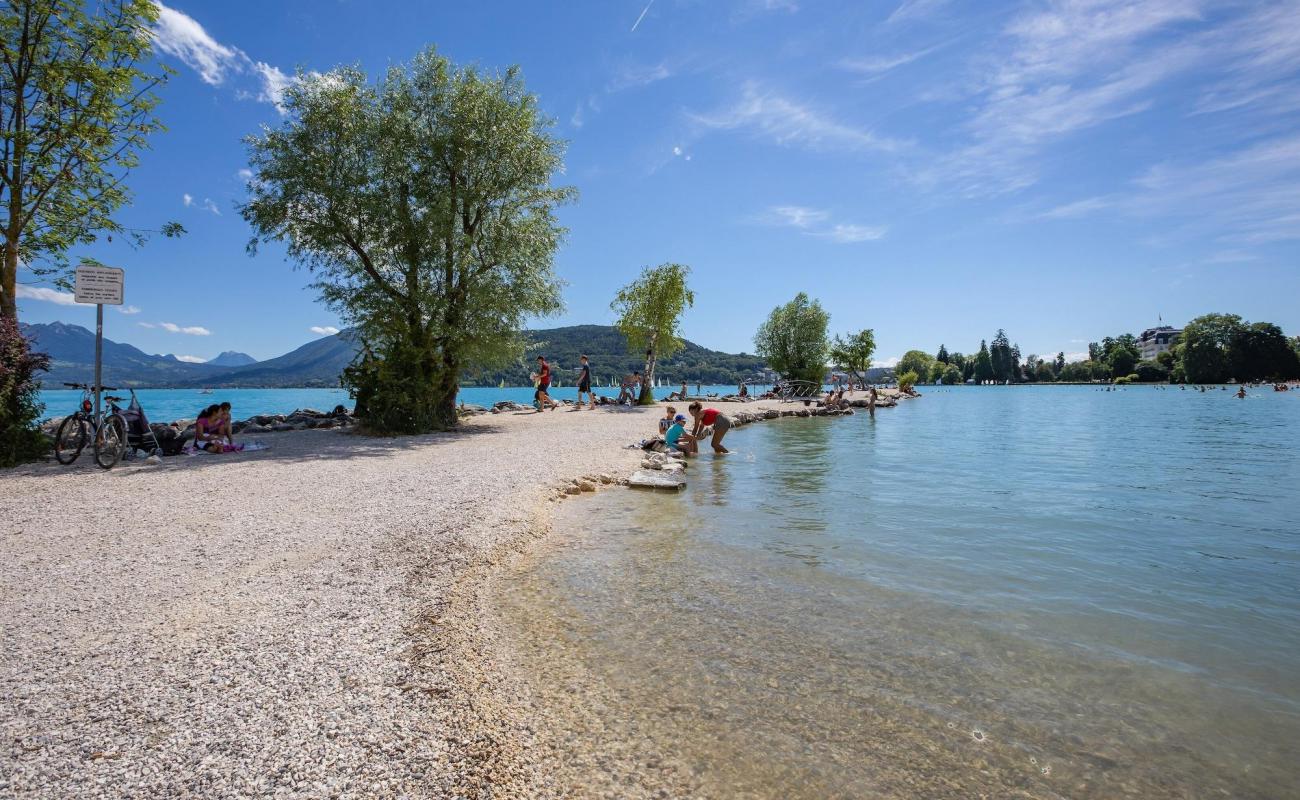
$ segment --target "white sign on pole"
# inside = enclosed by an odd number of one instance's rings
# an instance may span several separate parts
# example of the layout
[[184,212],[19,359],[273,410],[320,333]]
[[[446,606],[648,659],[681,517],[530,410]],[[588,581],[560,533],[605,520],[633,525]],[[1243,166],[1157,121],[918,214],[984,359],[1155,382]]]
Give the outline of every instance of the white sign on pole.
[[75,272],[75,299],[76,303],[123,305],[124,270],[118,268],[83,265],[78,267]]

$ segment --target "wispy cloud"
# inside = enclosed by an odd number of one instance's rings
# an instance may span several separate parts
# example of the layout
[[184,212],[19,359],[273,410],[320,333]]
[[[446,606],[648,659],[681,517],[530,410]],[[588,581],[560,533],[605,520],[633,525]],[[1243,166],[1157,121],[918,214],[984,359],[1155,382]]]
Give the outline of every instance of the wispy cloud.
[[141,309],[139,307],[132,305],[115,306],[117,312],[126,315],[133,315],[141,313]]
[[312,326],[309,331],[320,336],[328,336],[337,334],[340,332],[338,328],[333,326]]
[[[178,333],[197,336],[207,336],[211,335],[211,331],[201,326],[191,326],[185,327],[169,322],[162,322],[157,325],[167,331],[173,333]],[[146,323],[139,323],[145,327],[153,327]]]
[[141,321],[136,324],[143,328],[150,329],[154,329],[158,326],[152,323]]
[[811,235],[829,239],[838,243],[855,243],[883,239],[887,232],[887,228],[880,226],[868,226],[840,223],[833,225],[829,230],[811,231]]
[[1168,34],[1201,19],[1201,0],[1056,0],[1014,19],[1004,30],[1003,43],[983,62],[993,67],[974,91],[974,113],[964,127],[970,141],[916,171],[922,182],[941,184],[969,196],[995,195],[1022,189],[1038,181],[1042,150],[1050,144],[1115,119],[1145,112],[1154,102],[1151,90],[1203,62],[1206,52],[1202,42]]
[[151,33],[157,50],[176,58],[194,70],[204,82],[212,86],[221,86],[234,76],[250,77],[259,85],[256,91],[239,91],[236,95],[272,104],[283,113],[281,102],[283,91],[294,80],[277,68],[264,62],[254,60],[236,46],[220,43],[206,31],[199,22],[180,11],[170,8],[155,0],[159,13],[158,21]]
[[847,223],[826,224],[831,218],[831,213],[826,210],[793,205],[771,207],[756,220],[762,224],[796,228],[806,235],[822,238],[838,243],[847,244],[878,240],[885,236],[887,229],[882,226],[869,226]]
[[214,201],[209,198],[205,198],[202,205],[203,209],[215,215],[219,216],[222,214]]
[[193,355],[175,355],[176,359],[182,362],[199,364],[202,363],[206,363],[207,360]]
[[797,145],[822,150],[894,152],[903,147],[905,143],[886,137],[880,137],[870,130],[845,124],[818,110],[762,88],[752,81],[743,85],[740,99],[729,107],[707,114],[688,114],[690,119],[703,128],[725,130],[744,129],[782,145]]
[[886,24],[896,24],[914,21],[929,17],[941,10],[948,4],[949,0],[903,0],[888,17],[885,21]]
[[878,368],[892,368],[896,366],[902,358],[896,356],[888,358],[872,361],[872,366]]
[[52,303],[63,306],[90,305],[76,303],[74,294],[45,287],[34,287],[21,284],[16,284],[16,298]]
[[183,193],[182,198],[183,206],[188,207],[192,206],[194,200],[193,196],[188,193]]
[[1092,197],[1056,206],[1037,215],[1038,218],[1047,219],[1067,219],[1085,216],[1093,212],[1113,206],[1116,202],[1113,198],[1097,197]]
[[774,207],[768,210],[766,219],[774,224],[791,226],[805,229],[828,220],[830,215],[828,211],[800,206],[787,205]]
[[867,78],[877,78],[897,68],[914,62],[940,49],[943,45],[936,45],[924,49],[912,52],[892,55],[842,59],[838,64],[841,69],[862,75]]

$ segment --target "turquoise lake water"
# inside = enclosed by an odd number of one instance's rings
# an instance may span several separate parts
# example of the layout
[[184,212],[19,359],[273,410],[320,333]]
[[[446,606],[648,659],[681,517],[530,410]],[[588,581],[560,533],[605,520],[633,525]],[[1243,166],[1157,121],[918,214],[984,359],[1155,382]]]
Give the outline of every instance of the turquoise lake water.
[[[198,389],[139,389],[137,394],[151,422],[169,422],[180,419],[194,419],[201,409],[215,402],[230,401],[235,419],[243,419],[260,414],[287,414],[297,409],[308,408],[327,411],[340,404],[351,408],[353,403],[344,389],[221,389],[205,395]],[[498,401],[509,400],[531,404],[534,390],[530,387],[466,387],[461,390],[459,400],[466,403],[489,406]],[[77,390],[41,390],[40,399],[45,405],[45,417],[60,417],[75,409],[82,395]],[[553,388],[550,394],[555,399],[576,399],[576,387]],[[704,393],[719,394],[734,392],[737,386],[703,386]],[[618,389],[598,388],[596,393],[617,398]],[[654,390],[657,397],[665,397],[677,389],[665,387]]]
[[539,561],[499,600],[542,682],[565,659],[580,659],[615,695],[609,727],[649,738],[690,766],[705,795],[777,797],[1190,797],[1280,798],[1300,796],[1300,393],[1255,389],[1242,401],[1228,392],[1135,387],[1107,393],[1091,387],[931,388],[897,408],[840,419],[788,419],[747,426],[728,434],[729,457],[702,456],[688,470],[689,488],[676,495],[615,490],[565,503]]

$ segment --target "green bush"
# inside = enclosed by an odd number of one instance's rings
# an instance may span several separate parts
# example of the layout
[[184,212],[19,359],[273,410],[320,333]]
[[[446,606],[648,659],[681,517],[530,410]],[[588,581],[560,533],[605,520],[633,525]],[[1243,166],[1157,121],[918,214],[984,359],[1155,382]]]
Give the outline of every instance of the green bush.
[[1113,382],[1116,385],[1126,385],[1135,382],[1139,377],[1135,374],[1129,374],[1131,375],[1126,375],[1115,378]]
[[15,318],[0,319],[0,467],[9,467],[39,458],[49,451],[50,441],[36,425],[44,409],[37,399],[38,382],[36,378],[37,373],[48,369],[50,359],[46,354],[31,353],[29,341],[20,333]]
[[897,376],[899,389],[903,392],[911,392],[918,378],[916,371],[907,371]]

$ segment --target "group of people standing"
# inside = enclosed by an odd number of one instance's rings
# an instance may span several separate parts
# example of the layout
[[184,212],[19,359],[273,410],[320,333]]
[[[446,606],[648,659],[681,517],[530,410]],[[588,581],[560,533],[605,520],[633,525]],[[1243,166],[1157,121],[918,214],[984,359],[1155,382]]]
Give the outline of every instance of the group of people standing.
[[[536,359],[538,364],[538,371],[531,375],[535,386],[534,404],[539,414],[548,409],[558,408],[559,404],[548,395],[552,379],[551,367],[543,355],[538,355]],[[584,354],[579,358],[581,363],[578,384],[578,394],[577,405],[571,410],[578,411],[583,409],[584,393],[587,398],[588,408],[594,410],[597,404],[594,394],[591,389],[591,378],[589,358]]]

